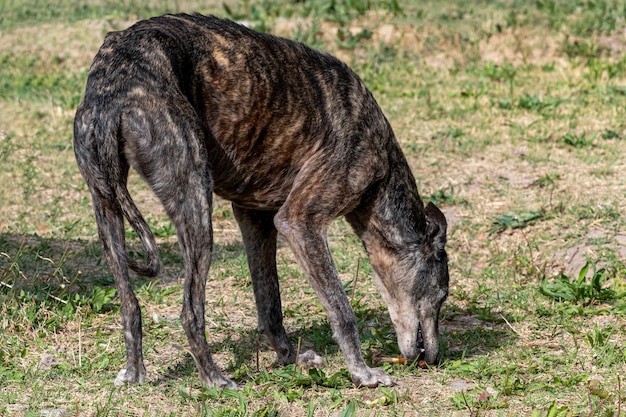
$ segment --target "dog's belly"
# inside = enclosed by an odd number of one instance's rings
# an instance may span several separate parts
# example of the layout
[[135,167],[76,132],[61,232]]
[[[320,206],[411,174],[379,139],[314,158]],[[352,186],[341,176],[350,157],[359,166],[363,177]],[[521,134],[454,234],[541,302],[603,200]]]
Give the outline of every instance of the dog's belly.
[[278,210],[284,203],[289,193],[290,185],[278,183],[269,179],[263,182],[257,181],[247,181],[241,178],[239,181],[232,177],[222,181],[214,176],[214,192],[221,197],[230,201],[242,207],[261,210]]
[[207,150],[215,194],[243,207],[262,210],[278,210],[285,202],[300,172],[310,159],[316,157],[321,148],[322,137],[309,133],[308,127],[314,124],[308,119],[305,111],[291,109],[293,113],[282,112],[282,117],[259,117],[255,112],[255,106],[246,107],[239,104],[240,118],[234,119],[233,113],[222,111],[213,116],[207,138]]

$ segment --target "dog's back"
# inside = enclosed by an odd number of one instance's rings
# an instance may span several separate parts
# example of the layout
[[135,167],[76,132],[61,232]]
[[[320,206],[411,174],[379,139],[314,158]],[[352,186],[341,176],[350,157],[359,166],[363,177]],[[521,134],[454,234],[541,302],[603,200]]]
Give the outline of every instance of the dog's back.
[[[216,193],[239,204],[264,209],[277,209],[286,199],[294,179],[304,162],[317,152],[348,152],[347,158],[363,154],[384,155],[390,142],[395,142],[392,131],[374,99],[356,74],[336,58],[293,41],[253,31],[240,24],[210,16],[192,15],[168,15],[140,22],[122,32],[114,32],[108,35],[91,68],[90,79],[107,79],[106,83],[89,83],[104,86],[106,90],[90,91],[109,105],[128,106],[128,98],[145,100],[146,95],[159,94],[167,101],[169,95],[183,94],[195,110],[202,126]],[[384,169],[388,161],[368,161]],[[90,101],[89,85],[85,100]]]

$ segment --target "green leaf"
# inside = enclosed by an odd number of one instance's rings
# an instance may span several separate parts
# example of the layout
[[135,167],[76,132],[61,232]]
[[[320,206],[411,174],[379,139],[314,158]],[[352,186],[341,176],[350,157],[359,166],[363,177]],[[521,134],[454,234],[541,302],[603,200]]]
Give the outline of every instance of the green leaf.
[[541,284],[540,291],[545,295],[560,301],[563,300],[567,300],[572,301],[576,300],[576,291],[570,284],[567,277],[561,274],[560,280],[553,283],[548,282],[547,278],[544,276]]
[[586,262],[586,263],[581,269],[579,272],[578,277],[578,285],[579,287],[585,282],[587,273],[589,268],[589,262]]
[[346,408],[340,415],[340,417],[351,417],[356,416],[356,405],[354,401],[351,401]]

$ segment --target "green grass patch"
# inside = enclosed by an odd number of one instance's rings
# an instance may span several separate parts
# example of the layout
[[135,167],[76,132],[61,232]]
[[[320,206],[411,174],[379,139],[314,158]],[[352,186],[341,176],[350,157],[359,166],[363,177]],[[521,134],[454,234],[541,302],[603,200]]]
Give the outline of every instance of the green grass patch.
[[[0,99],[4,101],[23,100],[34,101],[50,100],[55,104],[67,109],[76,109],[82,97],[81,90],[85,84],[87,76],[87,69],[77,73],[68,70],[63,64],[62,58],[56,57],[50,62],[45,62],[38,56],[26,56],[9,53],[0,54]],[[46,115],[41,113],[37,115],[42,118]]]

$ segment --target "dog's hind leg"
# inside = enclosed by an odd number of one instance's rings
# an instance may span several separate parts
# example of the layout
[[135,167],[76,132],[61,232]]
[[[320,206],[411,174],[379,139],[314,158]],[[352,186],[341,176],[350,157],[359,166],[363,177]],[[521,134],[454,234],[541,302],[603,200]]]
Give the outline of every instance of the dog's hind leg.
[[278,362],[285,364],[295,363],[296,353],[292,344],[289,340],[284,329],[276,261],[276,254],[277,232],[273,222],[275,212],[269,211],[259,211],[246,209],[233,204],[233,211],[241,231],[245,248],[253,285],[258,317],[258,329],[260,333],[267,337],[272,347],[278,355]]
[[125,188],[128,171],[128,165],[123,158],[118,160],[119,166],[118,178],[111,181],[105,172],[108,168],[101,166],[111,161],[102,161],[96,141],[104,141],[94,135],[92,109],[86,105],[81,105],[76,113],[74,132],[74,147],[78,165],[91,193],[98,232],[105,256],[113,273],[119,297],[127,360],[125,369],[120,371],[115,381],[116,386],[125,383],[141,383],[145,381],[146,370],[144,366],[142,352],[142,324],[140,307],[130,284],[128,258],[125,248],[125,234],[123,212],[114,187]]
[[115,380],[115,385],[120,385],[126,382],[133,383],[144,383],[146,371],[143,361],[142,348],[142,324],[140,307],[130,284],[127,261],[124,255],[118,251],[117,245],[124,245],[124,227],[122,213],[116,202],[108,201],[96,191],[92,193],[99,234],[102,245],[113,274],[120,299],[120,306],[126,353],[126,368],[120,371]]
[[[150,106],[150,112],[137,112],[134,107],[122,116],[122,132],[127,141],[125,151],[131,164],[146,180],[162,203],[176,230],[185,266],[184,292],[181,322],[189,342],[190,350],[198,369],[201,382],[208,386],[235,388],[237,384],[222,375],[211,356],[205,334],[205,295],[206,281],[211,261],[213,239],[211,219],[212,205],[212,183],[202,130],[192,107],[183,97],[160,100]],[[142,102],[145,106],[148,99],[144,98]]]

